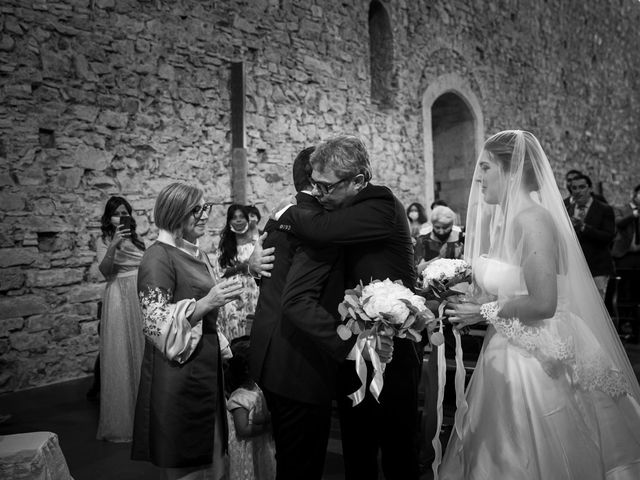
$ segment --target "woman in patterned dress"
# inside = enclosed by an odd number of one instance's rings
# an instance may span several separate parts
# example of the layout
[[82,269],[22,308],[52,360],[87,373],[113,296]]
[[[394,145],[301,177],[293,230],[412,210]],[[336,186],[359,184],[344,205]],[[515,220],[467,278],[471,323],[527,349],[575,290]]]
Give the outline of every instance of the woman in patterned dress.
[[219,247],[218,263],[224,277],[238,276],[243,285],[242,297],[227,304],[221,309],[219,321],[219,331],[229,340],[250,334],[250,324],[247,324],[247,316],[254,314],[259,293],[259,289],[255,279],[248,272],[248,260],[260,235],[257,229],[250,230],[248,213],[246,207],[238,204],[233,204],[228,207],[226,224],[221,236]]
[[138,291],[143,310],[143,330],[146,340],[135,418],[132,459],[149,461],[165,470],[167,479],[220,479],[224,471],[224,454],[227,443],[227,429],[222,379],[222,365],[216,325],[219,308],[240,295],[242,287],[238,279],[219,279],[203,250],[199,249],[198,240],[204,233],[211,204],[203,202],[202,190],[180,183],[173,183],[161,191],[155,203],[154,220],[159,229],[158,239],[145,253],[139,268]]

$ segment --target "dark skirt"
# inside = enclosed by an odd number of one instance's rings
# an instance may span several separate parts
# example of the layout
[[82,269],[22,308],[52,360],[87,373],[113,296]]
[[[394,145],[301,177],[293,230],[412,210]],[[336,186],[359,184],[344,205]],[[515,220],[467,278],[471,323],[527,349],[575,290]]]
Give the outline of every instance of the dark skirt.
[[[132,459],[149,461],[162,468],[176,468],[200,466],[210,464],[213,458],[214,432],[217,408],[224,409],[220,352],[217,333],[204,333],[200,344],[186,363],[182,364],[167,360],[150,342],[146,342],[135,416],[132,450]],[[226,449],[227,427],[226,422],[223,428]],[[227,419],[224,413],[220,418]]]

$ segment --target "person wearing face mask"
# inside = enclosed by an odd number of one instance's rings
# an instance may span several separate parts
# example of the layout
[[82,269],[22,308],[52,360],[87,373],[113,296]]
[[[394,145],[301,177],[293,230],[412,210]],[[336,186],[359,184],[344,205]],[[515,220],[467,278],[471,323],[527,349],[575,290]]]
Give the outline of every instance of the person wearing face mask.
[[431,223],[423,227],[418,238],[418,242],[421,252],[421,260],[418,266],[418,272],[422,271],[428,262],[438,258],[461,258],[463,250],[464,237],[460,227],[454,224],[456,216],[455,212],[448,207],[439,205],[434,208],[431,215]]
[[136,235],[136,223],[132,216],[132,207],[124,198],[115,196],[108,199],[101,221],[102,237],[96,240],[98,268],[107,281],[102,301],[103,307],[100,324],[100,376],[100,411],[97,439],[115,442],[126,442],[131,441],[133,427],[134,410],[144,346],[144,339],[142,331],[142,313],[138,299],[136,287],[136,276],[146,246]]
[[411,239],[414,251],[414,262],[417,266],[422,256],[422,252],[421,245],[418,244],[417,240],[420,231],[428,222],[426,212],[424,208],[420,203],[415,202],[410,204],[406,211],[409,224]]
[[250,229],[250,219],[247,207],[237,204],[233,204],[228,207],[225,227],[221,234],[218,257],[218,265],[224,277],[238,276],[243,283],[243,292],[241,297],[229,303],[220,311],[218,323],[218,331],[230,341],[238,337],[249,335],[251,326],[247,319],[252,317],[255,312],[259,291],[256,281],[248,271],[248,261],[254,249],[254,244],[259,236],[258,229]]
[[414,202],[407,209],[407,216],[409,221],[410,227],[410,233],[412,238],[417,238],[419,234],[420,229],[427,223],[427,216],[424,207],[420,203]]

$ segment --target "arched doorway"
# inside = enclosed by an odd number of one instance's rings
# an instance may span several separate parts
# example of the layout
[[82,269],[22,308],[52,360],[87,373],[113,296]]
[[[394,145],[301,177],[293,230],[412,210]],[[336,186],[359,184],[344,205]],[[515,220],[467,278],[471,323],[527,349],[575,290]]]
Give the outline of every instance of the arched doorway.
[[426,201],[427,208],[436,199],[445,200],[460,216],[461,222],[464,226],[468,198],[475,162],[481,149],[484,138],[483,118],[480,106],[475,96],[463,80],[456,75],[447,75],[437,79],[424,93],[423,104]]

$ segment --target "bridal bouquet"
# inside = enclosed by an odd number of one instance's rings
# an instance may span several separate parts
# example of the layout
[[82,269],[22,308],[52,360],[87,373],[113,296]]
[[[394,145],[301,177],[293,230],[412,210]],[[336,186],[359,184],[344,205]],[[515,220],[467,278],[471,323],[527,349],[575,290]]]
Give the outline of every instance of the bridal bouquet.
[[[443,415],[443,409],[444,389],[446,381],[446,367],[443,326],[444,312],[447,303],[452,303],[471,292],[471,267],[465,260],[440,258],[428,263],[421,274],[421,283],[416,291],[428,301],[437,301],[438,305],[438,322],[439,330],[433,333],[430,339],[433,346],[437,348],[438,391],[436,412],[437,416],[437,428],[432,443],[435,452],[435,456],[432,466],[434,478],[438,478],[437,472],[442,456],[442,449],[439,438]],[[467,409],[464,397],[465,373],[460,335],[459,330],[453,329],[453,334],[455,341],[455,351],[456,367],[455,380],[456,402],[456,424],[459,418],[463,416]]]
[[355,353],[356,370],[361,381],[361,387],[349,396],[352,400],[354,407],[364,399],[367,368],[362,353],[366,347],[374,369],[374,376],[369,389],[377,400],[383,386],[384,364],[381,363],[375,348],[381,336],[408,338],[416,342],[421,340],[421,332],[435,317],[425,305],[425,298],[415,294],[399,281],[394,282],[387,278],[383,281],[375,280],[365,286],[360,284],[353,289],[346,290],[344,298],[338,307],[343,323],[337,327],[337,332],[344,341],[357,334]]
[[453,294],[466,293],[466,289],[471,279],[471,267],[466,261],[459,259],[455,259],[439,258],[427,264],[421,275],[423,293],[431,294],[435,298],[445,298]]
[[[439,314],[438,320],[442,321],[444,309],[447,303],[447,298],[456,295],[463,295],[469,292],[471,279],[471,267],[466,261],[458,259],[439,258],[427,264],[421,274],[417,291],[418,294],[422,296],[427,300],[435,300],[439,302],[438,310]],[[432,344],[438,346],[444,342],[444,337],[440,328],[440,332],[435,332],[430,339]]]

